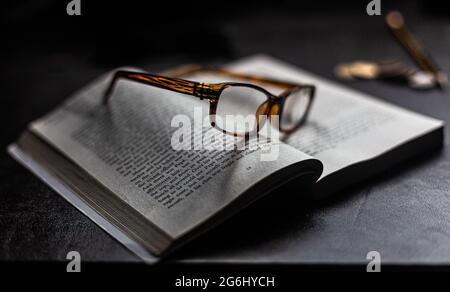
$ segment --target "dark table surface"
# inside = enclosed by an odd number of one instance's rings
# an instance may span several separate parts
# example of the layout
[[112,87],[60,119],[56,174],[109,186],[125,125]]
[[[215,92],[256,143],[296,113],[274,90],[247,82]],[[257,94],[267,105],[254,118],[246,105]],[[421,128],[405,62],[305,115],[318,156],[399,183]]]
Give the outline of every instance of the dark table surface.
[[[139,259],[7,155],[5,149],[30,122],[54,108],[70,94],[101,73],[120,65],[136,65],[154,72],[180,64],[194,62],[219,64],[257,53],[266,53],[327,78],[334,79],[332,71],[335,63],[362,59],[375,60],[399,58],[412,65],[408,56],[395,41],[383,23],[383,18],[366,16],[364,4],[350,10],[313,8],[307,13],[296,7],[276,8],[266,4],[256,9],[246,9],[238,15],[219,17],[204,34],[209,41],[202,45],[186,44],[186,37],[172,39],[161,33],[154,38],[144,30],[133,33],[120,29],[115,40],[100,33],[101,28],[87,33],[89,26],[61,17],[69,32],[61,34],[53,27],[38,24],[33,33],[25,33],[28,22],[13,13],[6,23],[20,23],[19,32],[11,29],[6,32],[7,43],[2,49],[1,87],[0,190],[0,263],[65,262],[66,254],[72,250],[79,251],[84,262],[142,263]],[[212,231],[202,236],[175,253],[167,261],[168,265],[181,262],[220,264],[270,263],[306,265],[366,264],[366,253],[373,250],[380,252],[384,264],[450,267],[450,152],[445,141],[444,150],[415,159],[388,171],[382,175],[344,191],[325,201],[309,202],[300,198],[301,190],[277,191]],[[450,93],[437,90],[421,92],[396,84],[371,81],[348,83],[350,87],[375,95],[381,99],[450,123]],[[450,18],[448,14],[435,14],[421,8],[420,3],[407,1],[400,5],[412,29],[428,47],[443,69],[450,73]],[[78,24],[88,35],[76,41]]]

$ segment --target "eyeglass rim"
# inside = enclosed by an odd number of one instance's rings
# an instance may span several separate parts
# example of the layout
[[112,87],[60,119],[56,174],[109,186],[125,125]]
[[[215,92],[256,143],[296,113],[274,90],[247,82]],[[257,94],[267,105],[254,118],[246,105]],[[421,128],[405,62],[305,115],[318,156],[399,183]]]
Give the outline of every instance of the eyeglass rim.
[[[279,119],[280,120],[279,127],[281,132],[285,134],[289,134],[296,131],[300,127],[306,122],[310,114],[311,110],[315,97],[315,95],[316,87],[311,85],[306,85],[299,87],[292,89],[294,90],[289,90],[283,98],[282,101],[283,103],[280,110]],[[304,89],[309,90],[310,93],[307,95],[308,101],[308,103],[305,112],[299,121],[293,127],[289,128],[284,128],[282,124],[283,113],[285,109],[284,103],[285,103],[287,99],[295,93],[301,90],[306,90]]]
[[[278,113],[279,119],[281,122],[284,106],[284,102],[289,96],[298,91],[304,89],[309,89],[310,94],[308,96],[308,105],[304,115],[294,127],[290,129],[283,129],[280,122],[279,125],[279,131],[285,134],[291,133],[298,129],[307,119],[315,96],[315,85],[299,85],[292,88],[289,88],[276,95],[262,87],[251,83],[231,82],[220,83],[222,86],[219,93],[216,98],[210,100],[210,113],[209,117],[211,126],[219,130],[228,135],[239,137],[248,137],[253,135],[257,135],[261,128],[265,125],[266,121],[272,122],[271,110],[275,104],[279,104],[280,108]],[[216,120],[217,108],[223,91],[227,88],[234,86],[248,87],[260,91],[266,95],[267,99],[262,105],[266,102],[269,102],[269,107],[265,115],[266,117],[263,124],[258,124],[254,130],[243,133],[230,132],[218,126]]]

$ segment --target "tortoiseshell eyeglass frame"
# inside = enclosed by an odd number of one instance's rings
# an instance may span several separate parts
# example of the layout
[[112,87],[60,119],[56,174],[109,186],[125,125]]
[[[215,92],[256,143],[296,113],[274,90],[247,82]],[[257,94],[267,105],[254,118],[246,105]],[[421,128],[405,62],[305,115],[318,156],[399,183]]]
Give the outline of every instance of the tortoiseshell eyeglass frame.
[[[116,84],[120,79],[124,79],[164,89],[197,97],[202,100],[207,99],[210,105],[210,118],[211,126],[217,128],[226,134],[242,137],[247,137],[256,132],[256,135],[263,126],[262,121],[268,120],[272,122],[273,116],[278,116],[280,122],[282,118],[284,105],[287,98],[292,94],[300,90],[307,90],[308,94],[308,102],[306,106],[306,110],[303,116],[294,127],[287,129],[282,128],[280,123],[279,130],[284,134],[289,134],[295,131],[307,120],[315,95],[315,85],[292,83],[268,78],[260,76],[243,74],[221,69],[204,67],[193,65],[187,65],[171,71],[167,71],[165,76],[146,73],[120,70],[116,71],[103,96],[103,104],[106,105],[112,96]],[[249,87],[264,93],[267,97],[267,101],[260,106],[256,115],[257,126],[255,131],[243,134],[233,133],[220,128],[216,125],[215,118],[218,104],[222,90],[232,86],[240,86]],[[223,75],[235,79],[247,80],[252,83],[226,82],[214,84],[191,81],[179,78],[182,76],[197,74],[199,73],[211,73]],[[253,83],[264,84],[274,87],[286,89],[279,94],[276,95]],[[266,119],[261,119],[261,117],[266,117]]]

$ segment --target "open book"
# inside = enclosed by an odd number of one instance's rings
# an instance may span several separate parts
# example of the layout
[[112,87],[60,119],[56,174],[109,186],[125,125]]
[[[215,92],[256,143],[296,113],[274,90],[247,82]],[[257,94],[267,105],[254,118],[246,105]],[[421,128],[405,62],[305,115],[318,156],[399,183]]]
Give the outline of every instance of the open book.
[[307,123],[294,133],[280,139],[278,159],[266,161],[260,160],[263,149],[224,151],[209,151],[205,150],[179,151],[171,148],[171,135],[175,129],[171,125],[171,118],[177,114],[192,115],[194,106],[205,107],[207,103],[188,96],[127,81],[120,82],[114,94],[114,101],[107,107],[101,104],[101,97],[113,73],[106,74],[77,93],[58,108],[46,116],[32,123],[16,143],[9,147],[10,154],[123,244],[147,261],[156,260],[239,211],[265,194],[287,182],[298,184],[298,196],[311,195],[319,199],[386,169],[410,157],[442,147],[444,123],[380,101],[365,94],[348,89],[317,77],[269,57],[260,55],[240,60],[226,67],[231,70],[301,83],[314,84],[317,88],[317,95]]

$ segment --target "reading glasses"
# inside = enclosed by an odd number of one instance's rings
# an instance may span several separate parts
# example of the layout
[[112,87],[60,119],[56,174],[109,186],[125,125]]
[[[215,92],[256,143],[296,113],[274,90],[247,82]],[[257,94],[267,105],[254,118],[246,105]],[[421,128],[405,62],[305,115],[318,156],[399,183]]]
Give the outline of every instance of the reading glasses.
[[[210,105],[209,109],[211,126],[227,134],[242,137],[248,137],[259,132],[267,120],[282,133],[289,134],[296,130],[307,120],[315,95],[315,86],[288,82],[252,75],[238,73],[222,69],[208,68],[190,65],[168,73],[171,77],[145,73],[121,70],[116,72],[105,92],[103,99],[103,104],[107,104],[111,97],[118,80],[125,79],[160,88],[197,97],[202,100],[207,99]],[[200,73],[211,73],[218,74],[235,79],[245,80],[253,83],[228,82],[216,83],[204,83],[186,80],[178,77]],[[255,83],[283,89],[280,94],[273,94]]]

